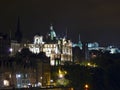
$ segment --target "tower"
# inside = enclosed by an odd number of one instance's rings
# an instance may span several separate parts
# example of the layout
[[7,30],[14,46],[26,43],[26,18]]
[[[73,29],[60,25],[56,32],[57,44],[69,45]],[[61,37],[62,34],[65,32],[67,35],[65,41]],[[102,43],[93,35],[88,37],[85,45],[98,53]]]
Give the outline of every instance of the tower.
[[53,28],[53,25],[51,23],[50,30],[50,39],[53,40],[56,38],[56,34]]
[[81,43],[80,37],[80,33],[79,36],[79,43]]
[[22,40],[22,32],[20,30],[20,18],[18,17],[17,29],[15,33],[15,39],[19,44]]

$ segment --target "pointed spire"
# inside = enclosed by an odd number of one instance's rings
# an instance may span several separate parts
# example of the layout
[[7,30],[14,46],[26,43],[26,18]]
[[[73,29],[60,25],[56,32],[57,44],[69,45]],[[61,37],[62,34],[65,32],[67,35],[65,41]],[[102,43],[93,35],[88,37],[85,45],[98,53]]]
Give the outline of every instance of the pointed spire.
[[66,28],[66,35],[65,36],[67,40],[68,31],[67,30],[67,26]]
[[80,33],[79,36],[79,42],[81,42],[80,37]]
[[17,27],[17,31],[20,31],[20,17],[18,15]]
[[78,44],[80,48],[81,50],[82,48],[82,43],[80,37],[80,33],[79,35],[79,39]]
[[17,27],[17,29],[15,33],[15,39],[20,43],[22,40],[22,34],[20,30],[20,17],[18,15]]
[[12,37],[11,33],[11,29],[10,28],[9,33],[10,41],[12,38],[10,37]]

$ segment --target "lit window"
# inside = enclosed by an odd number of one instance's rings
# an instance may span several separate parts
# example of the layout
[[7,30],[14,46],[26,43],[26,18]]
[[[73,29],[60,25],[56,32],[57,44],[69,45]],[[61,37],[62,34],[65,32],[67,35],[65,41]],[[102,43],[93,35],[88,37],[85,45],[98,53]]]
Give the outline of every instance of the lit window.
[[55,65],[55,61],[53,60],[51,60],[51,65],[54,66]]
[[3,82],[4,86],[9,86],[10,84],[8,80],[4,80]]
[[20,78],[22,76],[20,74],[16,74],[16,78]]
[[11,48],[8,50],[11,52],[14,50]]

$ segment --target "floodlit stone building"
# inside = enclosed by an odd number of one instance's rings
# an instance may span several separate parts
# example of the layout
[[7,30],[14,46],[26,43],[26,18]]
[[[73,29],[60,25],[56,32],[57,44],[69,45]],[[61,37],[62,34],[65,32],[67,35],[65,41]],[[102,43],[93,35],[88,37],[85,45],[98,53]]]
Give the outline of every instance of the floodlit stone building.
[[54,30],[52,24],[50,27],[50,33],[47,34],[46,37],[41,36],[39,35],[35,35],[34,38],[34,42],[32,43],[23,43],[25,44],[16,42],[11,42],[11,55],[13,55],[17,52],[21,50],[21,49],[25,47],[29,48],[30,51],[37,54],[41,52],[45,52],[46,56],[49,57],[50,57],[50,65],[54,66],[55,65],[63,65],[65,61],[66,62],[72,62],[72,43],[70,39],[69,41],[66,37],[60,38],[58,38]]

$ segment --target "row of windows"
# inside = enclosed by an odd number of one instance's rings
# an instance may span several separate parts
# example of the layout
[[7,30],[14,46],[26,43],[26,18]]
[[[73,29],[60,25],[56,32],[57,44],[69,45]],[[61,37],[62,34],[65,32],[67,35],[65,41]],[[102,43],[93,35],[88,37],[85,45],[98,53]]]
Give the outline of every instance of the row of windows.
[[47,48],[47,47],[50,48],[55,48],[56,46],[56,44],[45,44],[44,47]]

